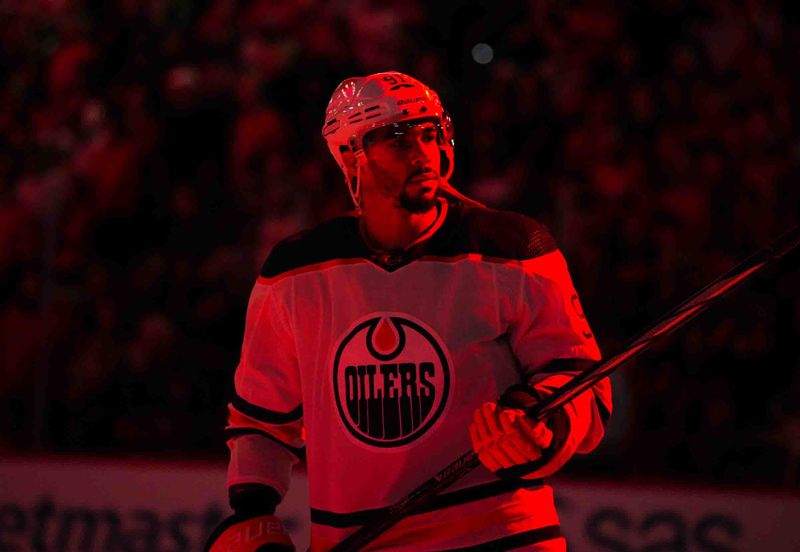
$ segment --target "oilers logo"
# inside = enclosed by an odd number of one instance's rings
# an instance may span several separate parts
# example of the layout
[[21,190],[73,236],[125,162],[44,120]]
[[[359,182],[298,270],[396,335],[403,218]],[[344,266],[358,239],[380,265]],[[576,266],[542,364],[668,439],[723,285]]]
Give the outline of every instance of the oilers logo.
[[404,314],[374,314],[358,323],[341,340],[335,355],[333,369],[333,386],[337,408],[344,425],[355,438],[367,444],[379,447],[395,447],[407,444],[424,434],[438,419],[445,407],[451,388],[451,364],[439,338],[421,323]]

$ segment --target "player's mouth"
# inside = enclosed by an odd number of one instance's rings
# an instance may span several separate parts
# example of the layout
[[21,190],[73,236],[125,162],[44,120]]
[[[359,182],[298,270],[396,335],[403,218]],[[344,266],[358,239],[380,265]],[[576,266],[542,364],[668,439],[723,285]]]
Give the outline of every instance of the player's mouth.
[[437,180],[438,176],[435,172],[431,171],[427,171],[419,175],[414,176],[407,181],[410,183],[420,183],[425,182],[431,180]]

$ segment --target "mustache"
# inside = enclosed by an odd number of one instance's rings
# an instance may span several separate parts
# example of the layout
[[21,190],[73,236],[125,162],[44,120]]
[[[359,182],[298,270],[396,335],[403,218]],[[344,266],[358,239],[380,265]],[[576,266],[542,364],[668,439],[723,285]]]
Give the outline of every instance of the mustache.
[[421,176],[427,175],[435,179],[440,179],[440,174],[433,169],[424,167],[416,170],[407,177],[406,182],[409,182],[415,178]]

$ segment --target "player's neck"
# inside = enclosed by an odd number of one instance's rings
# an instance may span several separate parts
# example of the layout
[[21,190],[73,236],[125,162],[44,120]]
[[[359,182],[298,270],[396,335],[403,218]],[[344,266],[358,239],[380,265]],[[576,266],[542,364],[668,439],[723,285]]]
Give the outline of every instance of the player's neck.
[[425,213],[417,214],[386,204],[375,204],[362,212],[360,223],[362,236],[369,247],[376,250],[387,250],[404,249],[414,242],[430,229],[437,220],[441,208],[438,201],[436,207]]

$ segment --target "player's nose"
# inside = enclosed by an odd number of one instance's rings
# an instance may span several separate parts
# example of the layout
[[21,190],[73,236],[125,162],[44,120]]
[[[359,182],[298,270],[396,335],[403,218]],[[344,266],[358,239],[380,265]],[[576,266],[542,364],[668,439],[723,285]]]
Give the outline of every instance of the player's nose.
[[417,139],[412,142],[410,150],[410,159],[415,166],[421,166],[426,165],[430,162],[430,158],[428,150],[425,146],[425,143],[421,139]]

